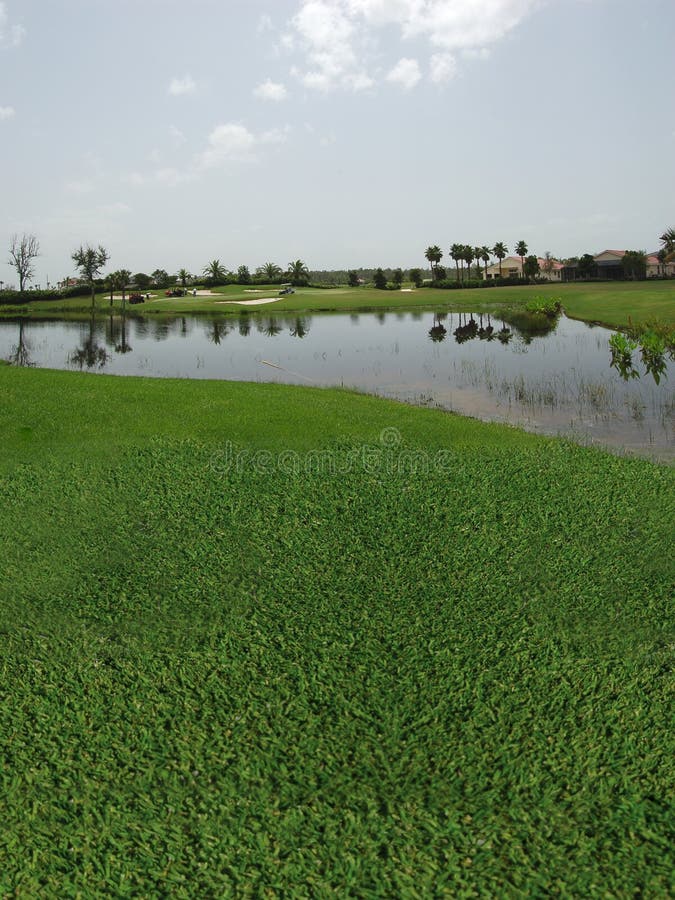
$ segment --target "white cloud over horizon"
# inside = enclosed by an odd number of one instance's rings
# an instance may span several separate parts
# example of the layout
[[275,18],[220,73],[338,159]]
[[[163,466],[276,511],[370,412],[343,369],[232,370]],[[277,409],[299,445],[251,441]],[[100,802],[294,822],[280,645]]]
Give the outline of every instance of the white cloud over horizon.
[[10,24],[6,2],[0,2],[0,47],[18,47],[25,36],[26,30],[21,24]]
[[268,79],[256,87],[253,92],[254,96],[260,99],[269,101],[278,102],[285,100],[288,96],[288,91],[284,84],[275,82],[270,79]]
[[169,84],[168,91],[169,95],[178,97],[179,96],[184,96],[196,93],[197,85],[193,78],[188,74],[187,74],[181,78],[175,76]]
[[[456,64],[455,51],[485,59],[488,46],[502,40],[547,0],[302,0],[281,41],[282,46],[288,50],[305,52],[305,66],[295,66],[294,73],[306,87],[323,91],[338,88],[360,90],[373,86],[377,55],[374,51],[379,30],[396,28],[402,45],[421,39],[433,51],[429,63],[429,79],[439,85],[455,75]],[[413,64],[400,61],[392,68],[388,67],[383,79],[396,82],[409,89],[419,83]]]
[[288,125],[282,128],[273,128],[257,134],[239,122],[230,122],[217,125],[208,136],[205,148],[194,155],[186,167],[162,166],[149,173],[143,173],[136,171],[120,175],[120,182],[133,187],[142,187],[154,184],[171,187],[196,181],[210,171],[224,168],[229,164],[237,164],[257,162],[263,147],[285,144],[292,130]]
[[418,84],[422,77],[419,64],[416,59],[406,58],[401,58],[386,76],[386,80],[401,87],[405,90],[411,90]]

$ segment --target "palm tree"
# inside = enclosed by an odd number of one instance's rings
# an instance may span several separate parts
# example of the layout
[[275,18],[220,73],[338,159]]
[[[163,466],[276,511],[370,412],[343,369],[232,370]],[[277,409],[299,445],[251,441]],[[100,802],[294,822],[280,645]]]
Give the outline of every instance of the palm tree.
[[463,249],[463,259],[467,262],[468,270],[468,281],[471,277],[471,264],[474,259],[474,248],[470,245],[465,245]]
[[182,287],[185,288],[188,281],[192,280],[192,276],[186,268],[182,268],[177,272],[177,277],[180,282]]
[[506,257],[508,253],[508,249],[503,242],[497,242],[492,249],[492,252],[499,261],[499,277],[502,278],[502,260]]
[[481,269],[480,264],[482,252],[482,247],[477,245],[474,249],[475,259],[477,267],[476,272],[477,278],[480,279],[481,275]]
[[204,267],[203,274],[214,282],[221,282],[225,280],[227,276],[227,271],[218,259],[214,259]]
[[436,268],[440,262],[443,256],[441,249],[436,244],[427,248],[424,255],[430,264],[431,268],[432,280],[436,280]]
[[299,259],[288,264],[287,274],[293,284],[297,285],[306,284],[309,278],[309,270],[306,264],[301,260]]
[[256,273],[259,276],[267,283],[273,283],[281,277],[283,273],[281,267],[274,263],[269,262],[257,268]]
[[524,259],[528,252],[528,248],[526,242],[521,239],[517,244],[515,248],[516,254],[520,257],[521,263],[521,278],[524,278]]
[[484,262],[485,279],[487,282],[487,273],[488,263],[490,259],[491,253],[490,249],[484,245],[480,249],[480,259]]
[[660,236],[660,240],[663,244],[663,248],[667,254],[667,261],[675,257],[675,228],[669,228]]
[[458,283],[460,279],[459,265],[459,261],[463,258],[463,249],[462,245],[457,243],[453,243],[450,249],[450,254],[451,258],[455,261],[456,269],[456,277]]

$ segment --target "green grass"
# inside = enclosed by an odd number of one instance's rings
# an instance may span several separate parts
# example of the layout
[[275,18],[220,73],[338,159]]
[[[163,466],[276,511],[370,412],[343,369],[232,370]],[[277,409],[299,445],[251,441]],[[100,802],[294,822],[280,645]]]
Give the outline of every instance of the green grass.
[[[411,292],[378,291],[372,288],[298,289],[295,294],[258,309],[260,313],[374,310],[409,308],[474,310],[478,307],[500,307],[506,304],[523,305],[535,297],[560,298],[568,316],[624,328],[631,322],[659,321],[675,326],[675,281],[652,282],[543,285],[450,291],[422,289]],[[224,300],[245,300],[255,298],[245,287],[236,285],[215,289],[216,297],[166,298],[158,291],[158,301],[127,309],[143,315],[154,315],[166,312],[217,312],[224,315],[240,313],[245,307],[224,304]],[[90,298],[80,297],[65,301],[39,301],[23,307],[0,307],[0,316],[22,314],[39,317],[48,314],[86,314],[90,308]],[[97,299],[98,309],[102,312],[109,310],[109,296],[101,294]],[[277,296],[279,286],[272,286],[257,297]],[[119,308],[120,302],[115,300],[115,309]],[[248,307],[254,314],[257,307]]]
[[[2,367],[0,371],[0,496],[1,696],[0,711],[0,896],[361,896],[666,896],[673,891],[672,590],[675,471],[461,418],[343,392],[269,385],[129,379]],[[311,450],[326,450],[341,474],[306,466]],[[418,473],[401,465],[400,449],[418,453]],[[245,457],[239,468],[230,464],[228,442]]]

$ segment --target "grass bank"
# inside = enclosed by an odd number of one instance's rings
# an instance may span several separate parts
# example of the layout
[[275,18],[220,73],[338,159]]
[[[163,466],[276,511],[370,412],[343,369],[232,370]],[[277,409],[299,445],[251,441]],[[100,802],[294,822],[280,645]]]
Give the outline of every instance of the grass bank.
[[[156,315],[164,313],[196,313],[239,314],[244,310],[266,314],[296,312],[344,312],[410,308],[468,310],[496,308],[506,305],[524,305],[535,296],[560,297],[568,316],[618,327],[627,327],[630,321],[643,322],[657,319],[666,324],[675,325],[675,281],[654,281],[650,282],[541,285],[465,290],[433,290],[426,288],[409,292],[379,291],[369,287],[322,289],[304,288],[271,304],[259,306],[240,306],[236,302],[277,297],[278,286],[257,289],[260,293],[250,293],[250,288],[235,286],[214,289],[214,295],[182,298],[165,298],[162,291],[153,295],[150,301],[140,306],[128,308],[129,312],[145,315]],[[64,301],[39,301],[20,307],[0,307],[0,316],[21,315],[40,317],[50,314],[82,316],[90,312],[90,298],[77,297]],[[109,296],[101,294],[97,298],[97,311],[110,312]],[[122,302],[116,297],[113,309],[119,310]]]
[[675,498],[674,470],[462,418],[339,391],[247,384],[128,379],[2,367],[0,371],[0,504],[1,674],[0,893],[21,896],[398,896],[481,895],[666,896],[673,889],[671,692],[672,528]]

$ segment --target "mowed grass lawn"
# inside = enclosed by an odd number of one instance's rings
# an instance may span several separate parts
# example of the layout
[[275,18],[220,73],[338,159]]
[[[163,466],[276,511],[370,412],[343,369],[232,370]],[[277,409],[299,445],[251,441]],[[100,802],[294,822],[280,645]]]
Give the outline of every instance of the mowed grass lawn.
[[0,367],[0,598],[2,641],[0,645],[0,896],[357,897],[504,896],[665,897],[673,893],[672,595],[675,488],[673,469],[540,438],[510,429],[340,391],[229,383],[129,379]]
[[[454,290],[423,289],[407,291],[380,291],[370,287],[325,289],[299,288],[296,293],[271,304],[256,306],[240,306],[236,302],[278,297],[279,285],[265,287],[255,286],[256,293],[251,293],[252,287],[233,285],[213,289],[213,296],[166,298],[163,291],[154,292],[147,303],[126,309],[140,315],[199,312],[222,315],[239,314],[243,311],[268,315],[277,313],[376,310],[408,308],[474,310],[480,307],[493,310],[504,305],[523,305],[534,297],[560,298],[568,315],[617,327],[657,320],[665,324],[675,325],[675,281],[650,281],[644,282],[590,283]],[[0,307],[0,314],[7,315],[86,314],[90,309],[90,299],[85,296],[62,301],[38,301],[19,307]],[[97,310],[102,313],[110,310],[109,294],[97,296]],[[121,299],[116,295],[113,308],[118,311],[121,306]]]

